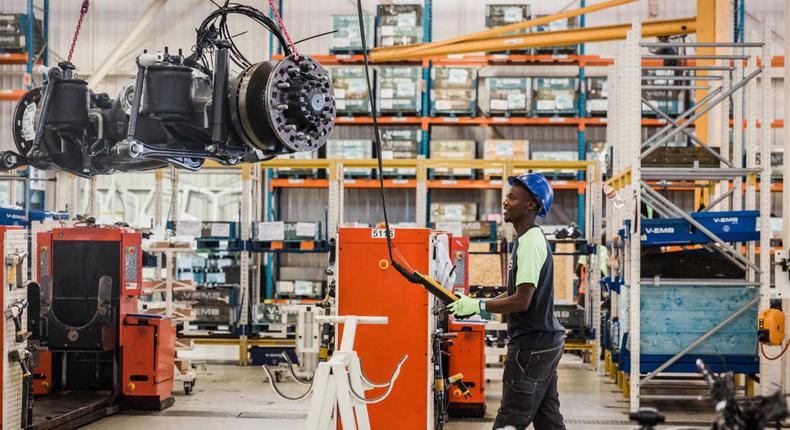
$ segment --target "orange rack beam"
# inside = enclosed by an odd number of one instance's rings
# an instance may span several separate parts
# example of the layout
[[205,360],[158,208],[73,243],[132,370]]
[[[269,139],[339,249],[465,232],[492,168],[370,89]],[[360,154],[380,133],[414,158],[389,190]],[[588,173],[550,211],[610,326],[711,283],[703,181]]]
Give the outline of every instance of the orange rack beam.
[[17,64],[27,64],[27,53],[2,53],[0,56],[0,64],[4,65]]
[[26,92],[26,90],[0,90],[0,101],[16,101],[20,99]]

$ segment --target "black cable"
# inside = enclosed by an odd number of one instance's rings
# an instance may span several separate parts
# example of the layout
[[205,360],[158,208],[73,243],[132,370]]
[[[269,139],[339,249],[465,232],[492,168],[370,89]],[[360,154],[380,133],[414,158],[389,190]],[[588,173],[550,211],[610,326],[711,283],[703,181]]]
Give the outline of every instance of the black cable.
[[318,34],[301,39],[294,42],[294,45],[307,41],[320,37],[328,35],[333,34],[339,31],[340,30],[334,30],[330,31]]
[[426,275],[412,269],[404,259],[405,267],[393,258],[393,241],[387,213],[384,181],[383,174],[382,147],[375,100],[370,79],[368,51],[366,41],[361,0],[357,0],[357,9],[361,41],[362,45],[364,66],[367,88],[371,106],[371,114],[377,153],[379,186],[385,227],[385,233],[390,263],[395,270],[409,282],[423,286],[430,293],[436,295],[439,299],[448,304],[459,299],[452,291],[446,289],[440,284]]
[[387,212],[383,174],[382,147],[374,94],[372,88],[370,79],[368,51],[366,44],[366,38],[364,24],[364,19],[361,0],[357,0],[357,10],[363,56],[364,67],[367,87],[370,102],[372,122],[377,153],[378,171],[380,194],[385,227],[385,233],[390,263],[398,270],[398,266],[393,257],[391,233]]
[[290,56],[292,52],[286,41],[282,31],[277,24],[261,11],[250,6],[234,3],[225,2],[225,5],[217,8],[208,15],[196,29],[197,36],[193,54],[190,58],[196,62],[201,58],[212,51],[216,40],[222,38],[228,41],[230,57],[234,64],[242,68],[247,68],[252,64],[243,54],[234,41],[227,24],[227,16],[231,14],[242,15],[254,21],[265,28],[275,36],[282,47],[286,56]]

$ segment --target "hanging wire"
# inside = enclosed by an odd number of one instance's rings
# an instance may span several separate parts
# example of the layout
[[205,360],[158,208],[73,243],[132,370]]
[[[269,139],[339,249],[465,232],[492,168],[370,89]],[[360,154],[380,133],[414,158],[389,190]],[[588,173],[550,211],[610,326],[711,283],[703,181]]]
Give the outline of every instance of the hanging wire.
[[298,59],[299,55],[297,49],[292,41],[282,20],[277,7],[275,7],[273,0],[268,0],[269,5],[271,10],[274,15],[276,20],[279,27],[286,39],[289,47],[293,53]]
[[238,34],[231,32],[227,20],[229,15],[241,15],[254,21],[272,33],[278,40],[283,47],[285,55],[289,56],[293,53],[281,23],[279,26],[261,11],[250,6],[234,3],[226,2],[221,6],[216,3],[217,8],[206,17],[196,29],[196,42],[193,48],[193,53],[189,59],[193,64],[200,65],[210,71],[211,58],[214,48],[214,43],[221,38],[229,42],[229,56],[235,65],[241,68],[247,68],[253,64],[241,51],[233,38],[243,33]]

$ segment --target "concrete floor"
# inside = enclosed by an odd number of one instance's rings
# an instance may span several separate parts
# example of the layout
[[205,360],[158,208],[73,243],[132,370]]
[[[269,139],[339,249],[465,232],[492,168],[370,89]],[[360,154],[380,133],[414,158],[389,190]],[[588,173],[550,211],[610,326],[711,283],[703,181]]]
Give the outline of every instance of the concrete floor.
[[[158,413],[125,412],[98,421],[85,428],[97,430],[144,429],[148,430],[169,429],[214,429],[226,426],[234,430],[255,429],[301,430],[304,425],[307,402],[286,402],[276,397],[265,380],[263,371],[258,367],[241,367],[229,365],[209,365],[206,372],[200,374],[194,392],[189,396],[185,396],[182,391],[175,394],[176,402],[172,408]],[[626,429],[635,428],[627,422],[627,401],[608,378],[590,370],[575,357],[565,356],[560,365],[559,391],[562,409],[568,429],[602,430],[607,429]],[[486,388],[488,417],[477,421],[453,422],[446,426],[446,430],[475,430],[490,429],[501,394],[501,383],[492,383]],[[666,411],[671,425],[682,424],[702,428],[710,428],[703,423],[711,416],[707,407],[691,411],[676,405],[667,411],[669,405],[662,405],[662,411]],[[302,389],[294,384],[292,392],[297,394]]]

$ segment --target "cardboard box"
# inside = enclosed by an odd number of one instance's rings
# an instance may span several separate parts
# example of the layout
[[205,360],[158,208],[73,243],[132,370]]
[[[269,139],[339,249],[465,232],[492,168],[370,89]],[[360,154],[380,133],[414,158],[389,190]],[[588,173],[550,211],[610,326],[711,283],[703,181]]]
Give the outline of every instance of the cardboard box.
[[[574,299],[573,292],[573,288],[575,276],[574,269],[574,255],[554,255],[553,259],[554,267],[554,301],[558,304],[566,304],[573,303]],[[572,253],[575,249],[575,245],[571,243],[556,243],[556,253]]]
[[534,102],[534,113],[538,115],[565,114],[574,114],[577,109],[577,78],[560,78],[552,77],[550,78],[533,78]]
[[490,244],[488,243],[471,242],[469,245],[469,280],[470,286],[474,285],[491,286],[500,286],[504,285],[505,281],[503,274],[502,260],[500,259],[500,255],[488,253]]
[[[433,138],[430,142],[430,158],[435,159],[457,160],[458,159],[476,159],[476,142],[472,140],[434,140]],[[473,169],[469,168],[434,168],[433,175],[440,177],[444,176],[465,177],[473,177]]]
[[529,116],[532,111],[532,106],[531,79],[526,77],[484,77],[482,81],[478,99],[480,108],[484,114],[488,116],[497,115],[514,115]]
[[454,114],[474,116],[476,112],[477,101],[476,86],[476,69],[469,67],[437,67],[431,69],[431,114]]
[[340,115],[352,115],[356,114],[361,115],[371,113],[366,81],[365,76],[364,67],[360,66],[337,66],[327,68],[332,78],[333,89],[335,97],[337,113]]
[[[505,160],[509,159],[516,160],[529,160],[529,140],[485,140],[483,146],[483,158],[487,160]],[[503,169],[484,169],[485,176],[503,176]]]
[[[372,148],[373,144],[371,140],[329,139],[326,145],[326,157],[329,159],[368,159],[373,158]],[[370,176],[371,169],[361,168],[345,168],[344,171],[346,175],[353,175]]]
[[477,203],[431,203],[430,207],[431,219],[432,222],[463,221],[474,221],[477,217]]
[[421,107],[421,77],[422,69],[419,67],[397,66],[391,67],[379,67],[377,70],[376,81],[377,83],[376,88],[377,96],[376,101],[378,112],[385,114],[419,114]]
[[[359,29],[359,20],[357,15],[334,15],[332,18],[332,28],[335,32],[331,36],[330,49],[330,53],[361,53],[363,49],[361,41],[361,37]],[[374,45],[374,30],[373,25],[375,18],[368,15],[364,15],[363,20],[366,38],[366,45],[370,50]]]
[[[413,159],[417,158],[419,151],[419,145],[421,141],[421,130],[412,126],[411,128],[381,128],[382,150],[382,159]],[[385,168],[382,172],[386,175],[408,175],[412,176],[416,175],[416,169],[412,168]]]
[[418,4],[390,4],[386,5],[380,4],[377,7],[377,46],[383,47],[405,45],[413,44],[422,42],[422,38],[423,34],[422,25],[423,18],[422,13],[422,6]]
[[591,77],[586,79],[586,111],[588,115],[605,115],[608,110],[608,82],[606,77]]

